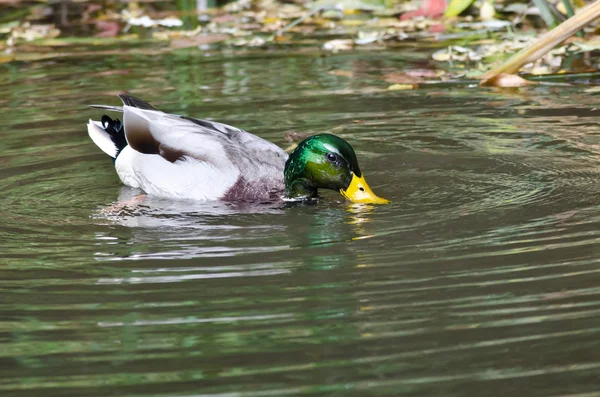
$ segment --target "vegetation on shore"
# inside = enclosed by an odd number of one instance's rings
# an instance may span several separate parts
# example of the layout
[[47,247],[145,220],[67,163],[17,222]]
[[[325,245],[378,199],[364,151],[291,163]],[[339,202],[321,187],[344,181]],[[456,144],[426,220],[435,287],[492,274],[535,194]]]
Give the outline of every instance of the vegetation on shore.
[[[426,79],[479,78],[514,53],[528,46],[538,37],[570,16],[586,3],[561,0],[555,3],[539,0],[533,3],[485,0],[453,0],[447,5],[444,0],[414,0],[399,2],[391,0],[367,0],[313,1],[239,0],[224,4],[203,0],[120,2],[111,0],[97,1],[38,1],[0,0],[0,63],[85,53],[84,49],[107,50],[128,47],[143,51],[165,52],[194,47],[203,50],[218,48],[291,48],[317,50],[325,54],[353,50],[373,51],[382,49],[411,48],[427,49],[431,54],[431,71],[420,75],[398,75],[392,82],[391,89],[408,89]],[[588,25],[575,36],[562,38],[563,44],[528,61],[520,71],[532,74],[551,74],[569,72],[595,72],[599,65],[592,55],[600,46],[600,39],[594,26]]]

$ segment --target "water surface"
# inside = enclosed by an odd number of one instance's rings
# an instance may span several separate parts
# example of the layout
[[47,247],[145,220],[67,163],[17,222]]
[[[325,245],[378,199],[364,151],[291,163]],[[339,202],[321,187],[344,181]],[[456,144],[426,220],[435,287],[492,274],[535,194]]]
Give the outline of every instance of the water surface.
[[[8,396],[401,396],[597,396],[600,379],[600,244],[598,96],[582,87],[545,85],[517,90],[487,90],[466,86],[426,86],[414,91],[387,91],[383,75],[399,68],[423,67],[426,62],[401,53],[344,53],[326,57],[310,53],[186,53],[155,56],[112,54],[0,65],[0,367],[0,394]],[[139,191],[121,186],[111,161],[87,137],[85,123],[102,115],[87,104],[117,104],[120,91],[141,97],[163,110],[198,117],[208,117],[249,130],[284,147],[286,132],[333,132],[352,142],[371,188],[393,203],[386,206],[351,205],[331,191],[315,206],[245,205],[179,202],[138,196]]]

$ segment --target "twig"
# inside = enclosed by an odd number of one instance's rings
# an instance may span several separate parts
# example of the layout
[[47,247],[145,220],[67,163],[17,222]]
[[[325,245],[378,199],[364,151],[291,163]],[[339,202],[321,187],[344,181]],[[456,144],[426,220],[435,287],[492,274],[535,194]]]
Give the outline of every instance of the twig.
[[329,5],[325,5],[320,7],[315,8],[308,13],[297,19],[293,21],[281,29],[277,32],[277,36],[280,36],[287,31],[292,28],[301,23],[305,20],[322,11],[329,10],[340,10],[340,7],[336,6]]
[[513,74],[517,72],[524,65],[540,58],[557,45],[571,36],[591,22],[600,16],[600,0],[597,0],[582,9],[576,14],[539,38],[536,42],[511,57],[501,65],[485,73],[480,79],[485,80],[502,73]]

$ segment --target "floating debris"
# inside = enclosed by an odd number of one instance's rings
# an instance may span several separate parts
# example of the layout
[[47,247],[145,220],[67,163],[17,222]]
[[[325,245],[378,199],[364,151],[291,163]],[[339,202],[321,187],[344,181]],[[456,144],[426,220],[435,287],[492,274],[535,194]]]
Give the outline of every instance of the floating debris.
[[388,87],[387,90],[395,91],[400,90],[412,90],[416,88],[418,88],[418,84],[393,84]]
[[133,26],[141,26],[147,28],[161,26],[170,28],[183,26],[183,21],[177,18],[173,17],[169,17],[161,19],[153,19],[146,15],[136,16],[131,13],[127,10],[124,10],[121,15],[123,21],[125,21],[128,25]]
[[[436,17],[446,2],[442,0],[410,0],[402,3],[355,0],[286,2],[282,0],[236,0],[218,9],[183,8],[157,11],[152,2],[98,5],[83,1],[78,3],[83,32],[95,37],[94,45],[115,44],[111,39],[129,43],[144,41],[163,42],[162,49],[171,50],[194,47],[204,50],[219,47],[233,47],[310,46],[334,53],[365,47],[369,50],[405,46],[405,42],[415,43],[431,50],[436,72],[421,79],[439,79],[443,70],[446,78],[457,77],[477,77],[496,64],[529,45],[539,31],[540,11],[525,4],[513,3],[507,5],[489,0],[451,0],[445,11],[447,16],[463,14],[444,19]],[[0,25],[0,50],[9,55],[8,59],[24,59],[13,54],[36,51],[44,59],[50,56],[44,46],[74,46],[81,38],[65,37],[62,29],[65,25],[68,35],[76,24],[69,20],[58,26],[34,21],[48,20],[50,9],[33,5],[27,22],[11,21],[5,17]],[[588,40],[581,38],[571,41],[534,62],[525,66],[523,70],[536,74],[553,73],[576,66],[582,71],[581,62],[563,62],[572,54],[600,51],[600,41],[594,28],[588,30]],[[588,55],[584,63],[586,71],[596,69],[598,61]],[[421,82],[399,81],[390,84],[418,84]],[[24,16],[23,12],[14,14],[18,20]],[[0,62],[11,62],[4,56]],[[62,17],[71,17],[69,12]],[[36,59],[34,54],[27,59]],[[53,20],[61,19],[54,15]]]
[[57,38],[60,34],[60,30],[56,28],[54,24],[33,24],[26,22],[10,29],[9,37],[6,42],[9,47],[15,45],[18,41],[30,42],[41,39]]
[[354,40],[350,39],[337,39],[331,40],[323,44],[323,49],[335,53],[342,51],[346,51],[354,48]]
[[519,76],[511,74],[505,74],[503,73],[481,81],[480,85],[486,87],[500,87],[509,88],[522,87],[530,85],[537,84],[536,82],[530,81],[523,78]]

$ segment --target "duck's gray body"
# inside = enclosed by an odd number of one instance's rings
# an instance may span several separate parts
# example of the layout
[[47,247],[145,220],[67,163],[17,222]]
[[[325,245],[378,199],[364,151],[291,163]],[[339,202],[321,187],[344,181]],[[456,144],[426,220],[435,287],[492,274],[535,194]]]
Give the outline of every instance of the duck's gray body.
[[[115,146],[114,139],[102,123],[89,120],[88,132],[93,141],[106,153],[116,158],[115,167],[122,182],[126,185],[144,190],[148,194],[159,197],[200,200],[270,200],[283,198],[284,192],[284,169],[288,155],[280,148],[272,143],[240,129],[220,123],[164,113],[136,98],[120,95],[123,102],[123,127],[127,145],[122,149]],[[109,110],[121,110],[121,108],[106,106]]]

